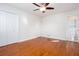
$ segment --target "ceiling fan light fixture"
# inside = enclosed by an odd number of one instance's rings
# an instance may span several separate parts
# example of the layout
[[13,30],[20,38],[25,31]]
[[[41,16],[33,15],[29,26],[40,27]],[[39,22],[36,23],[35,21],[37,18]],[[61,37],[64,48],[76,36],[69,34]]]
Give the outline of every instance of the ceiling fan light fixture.
[[46,7],[40,7],[40,11],[46,11]]
[[40,3],[40,5],[36,3],[32,3],[36,6],[40,8],[33,10],[35,11],[39,10],[43,13],[47,12],[45,11],[48,10],[53,10],[55,8],[51,7],[46,7],[51,3]]

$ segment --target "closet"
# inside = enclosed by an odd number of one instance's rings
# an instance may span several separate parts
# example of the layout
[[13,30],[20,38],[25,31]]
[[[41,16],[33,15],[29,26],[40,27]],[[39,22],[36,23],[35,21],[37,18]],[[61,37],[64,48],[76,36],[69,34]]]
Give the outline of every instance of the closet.
[[0,46],[1,46],[12,43],[18,40],[18,36],[19,28],[19,19],[18,15],[15,14],[10,12],[4,11],[1,10],[0,13]]

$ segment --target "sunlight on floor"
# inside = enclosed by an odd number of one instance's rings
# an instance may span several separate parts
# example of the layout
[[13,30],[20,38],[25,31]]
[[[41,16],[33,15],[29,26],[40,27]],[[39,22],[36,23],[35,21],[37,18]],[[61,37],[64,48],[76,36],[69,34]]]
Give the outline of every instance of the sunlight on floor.
[[58,40],[53,40],[50,42],[61,42]]

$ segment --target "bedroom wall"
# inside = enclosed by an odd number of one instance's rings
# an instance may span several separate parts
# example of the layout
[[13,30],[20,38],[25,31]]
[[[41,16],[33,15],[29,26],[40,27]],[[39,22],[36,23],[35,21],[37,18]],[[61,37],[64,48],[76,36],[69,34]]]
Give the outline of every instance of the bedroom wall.
[[[78,18],[79,14],[79,9],[77,10],[73,10],[69,11],[56,14],[51,15],[44,18],[43,17],[42,24],[42,30],[40,31],[42,31],[41,35],[44,36],[48,37],[53,38],[64,40],[71,40],[71,38],[69,37],[71,37],[68,31],[70,27],[69,24],[69,18],[67,17],[72,16],[77,16]],[[77,25],[78,30],[79,28],[79,24],[78,22]],[[79,33],[77,30],[78,36],[79,38]],[[76,20],[79,22],[78,19]],[[78,38],[77,42],[79,40]]]
[[[3,12],[9,14],[14,15],[15,15],[15,19],[17,16],[18,21],[17,19],[17,22],[19,23],[16,23],[16,20],[14,19],[13,18],[13,16],[12,17],[12,18],[10,18],[11,16],[9,15],[10,16],[4,15],[3,19],[4,17],[5,19],[3,20],[0,19],[0,21],[3,21],[0,23],[0,46],[1,46],[13,43],[22,41],[37,37],[38,35],[39,37],[39,23],[40,25],[39,20],[40,18],[34,15],[31,15],[21,10],[14,7],[9,6],[11,5],[4,4],[0,4],[0,12]],[[15,31],[18,31],[18,32],[15,33],[17,34],[12,34],[9,32],[10,28],[12,30],[10,31],[13,32],[14,30],[12,29],[11,28],[13,28],[12,25],[14,26]],[[6,19],[7,20],[7,22],[10,24],[7,24],[12,27],[9,27],[7,25],[7,29],[6,27]],[[5,29],[4,35],[5,33],[6,35],[5,36],[1,34],[3,34],[3,32],[1,30],[1,29],[4,30]],[[13,21],[8,20],[6,18],[5,16],[9,17],[8,18],[12,19]],[[13,35],[15,35],[17,36],[13,38]],[[19,27],[16,27],[17,26],[15,25],[14,24],[16,24],[17,24],[17,25]],[[4,21],[4,25],[3,23]],[[17,28],[16,30],[15,28],[16,28]]]

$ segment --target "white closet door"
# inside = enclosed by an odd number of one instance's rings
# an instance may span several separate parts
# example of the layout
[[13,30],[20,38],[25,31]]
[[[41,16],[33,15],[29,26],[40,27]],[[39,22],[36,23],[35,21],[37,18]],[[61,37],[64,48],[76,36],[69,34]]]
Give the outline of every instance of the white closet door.
[[19,26],[17,25],[19,25],[18,16],[14,14],[2,11],[0,11],[1,12],[0,17],[0,42],[1,44],[0,45],[4,45],[16,42],[18,39],[18,30]]
[[5,45],[7,42],[7,35],[6,28],[6,24],[5,13],[1,11],[0,12],[0,46]]
[[18,39],[18,29],[19,25],[18,27],[19,23],[18,24],[19,20],[18,22],[18,16],[10,13],[6,13],[6,28],[8,40],[8,43],[12,43],[17,41]]
[[67,31],[66,35],[68,39],[69,40],[79,42],[79,31],[78,33],[79,26],[79,22],[76,18],[76,23],[73,21],[68,21],[68,22],[67,26],[68,24]]

